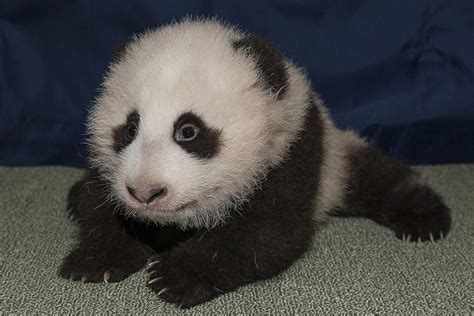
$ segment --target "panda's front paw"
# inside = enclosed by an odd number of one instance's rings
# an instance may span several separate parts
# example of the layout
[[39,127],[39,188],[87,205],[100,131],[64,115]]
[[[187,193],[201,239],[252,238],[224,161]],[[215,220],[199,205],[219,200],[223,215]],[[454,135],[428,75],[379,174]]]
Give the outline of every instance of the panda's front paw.
[[103,253],[101,254],[91,252],[80,248],[77,248],[67,256],[66,256],[59,270],[59,275],[64,278],[75,281],[90,282],[94,283],[103,282],[107,283],[112,282],[118,282],[126,278],[131,274],[140,269],[143,265],[139,265],[135,262],[125,262],[115,257]]
[[405,241],[419,242],[422,241],[435,241],[445,237],[449,232],[451,221],[449,209],[443,205],[436,205],[436,208],[429,210],[417,209],[410,213],[400,217],[393,227],[397,237]]
[[180,308],[188,308],[210,300],[223,292],[203,277],[203,271],[195,271],[192,264],[185,264],[190,261],[185,258],[181,261],[170,253],[166,253],[155,257],[150,260],[148,267],[149,279],[148,286],[158,294],[165,301],[174,304]]

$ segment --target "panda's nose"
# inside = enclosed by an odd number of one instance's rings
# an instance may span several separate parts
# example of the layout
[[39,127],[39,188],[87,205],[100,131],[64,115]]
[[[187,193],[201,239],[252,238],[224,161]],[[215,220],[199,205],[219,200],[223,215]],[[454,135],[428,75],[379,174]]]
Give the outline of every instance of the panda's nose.
[[156,187],[154,188],[141,190],[135,189],[127,185],[127,189],[131,196],[135,198],[139,202],[148,204],[159,198],[161,198],[165,196],[167,191],[165,187]]

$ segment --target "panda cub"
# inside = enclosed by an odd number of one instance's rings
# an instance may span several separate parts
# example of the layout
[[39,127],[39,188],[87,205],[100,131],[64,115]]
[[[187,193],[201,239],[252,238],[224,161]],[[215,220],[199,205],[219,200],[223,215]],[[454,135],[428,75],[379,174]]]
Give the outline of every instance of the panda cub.
[[290,60],[282,56],[274,46],[257,36],[244,33],[217,21],[189,19],[135,36],[116,53],[104,81],[100,95],[91,110],[88,122],[89,167],[83,178],[69,192],[69,208],[73,219],[79,227],[78,244],[63,261],[60,271],[61,277],[86,282],[117,282],[146,267],[149,275],[148,286],[164,300],[183,308],[194,306],[249,283],[275,276],[285,270],[309,248],[318,225],[330,215],[367,217],[391,229],[398,238],[413,241],[436,240],[446,235],[450,227],[450,211],[439,196],[408,166],[388,157],[351,132],[338,130],[334,125],[323,102],[313,90],[307,75]]

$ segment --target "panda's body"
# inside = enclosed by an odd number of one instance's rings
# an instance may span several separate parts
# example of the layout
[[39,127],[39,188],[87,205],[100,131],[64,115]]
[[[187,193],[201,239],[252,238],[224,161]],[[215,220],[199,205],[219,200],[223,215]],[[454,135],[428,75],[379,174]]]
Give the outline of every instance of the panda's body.
[[143,35],[129,42],[116,57],[105,80],[103,90],[91,113],[89,122],[90,168],[85,177],[72,188],[69,198],[71,214],[80,227],[79,244],[64,261],[60,273],[63,277],[92,282],[119,281],[148,264],[150,276],[149,286],[167,301],[187,308],[245,284],[274,276],[288,267],[308,249],[317,226],[329,214],[345,216],[365,216],[394,230],[398,237],[416,240],[437,239],[448,232],[450,224],[449,210],[438,196],[408,167],[383,155],[354,134],[335,128],[322,102],[314,92],[304,72],[282,56],[274,47],[255,36],[243,34],[230,27],[208,20],[187,20]]

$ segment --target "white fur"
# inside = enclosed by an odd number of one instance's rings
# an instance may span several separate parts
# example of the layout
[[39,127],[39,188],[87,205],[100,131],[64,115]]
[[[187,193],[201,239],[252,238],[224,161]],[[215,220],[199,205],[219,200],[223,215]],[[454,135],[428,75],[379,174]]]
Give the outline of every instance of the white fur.
[[348,178],[350,174],[349,163],[347,156],[353,150],[367,145],[364,140],[354,133],[350,131],[341,131],[334,126],[327,111],[319,99],[317,103],[322,111],[324,128],[323,143],[323,153],[319,188],[315,195],[315,206],[314,219],[318,221],[324,220],[326,216],[331,210],[344,207],[344,200],[347,190]]
[[[283,100],[277,100],[276,96],[262,91],[258,84],[259,74],[252,59],[233,49],[232,42],[244,36],[241,32],[215,21],[203,20],[185,20],[185,21],[151,31],[137,37],[119,63],[112,65],[103,85],[103,91],[92,109],[88,126],[92,165],[99,169],[101,175],[112,182],[113,186],[109,196],[125,205],[130,214],[162,223],[177,223],[185,227],[207,227],[221,223],[225,218],[229,209],[238,206],[250,196],[266,174],[269,167],[277,165],[284,159],[289,147],[302,127],[311,89],[309,82],[303,72],[287,61],[289,79]],[[210,159],[199,160],[185,152],[173,141],[173,124],[179,115],[190,110],[202,117],[206,124],[221,131],[222,145],[218,155]],[[137,109],[141,118],[138,137],[118,155],[112,148],[112,132],[114,128],[125,123],[128,114]],[[145,188],[158,184],[167,186],[169,192],[160,202],[160,208],[143,207],[131,198],[126,189],[126,182],[137,188]],[[193,206],[179,211],[173,211],[189,202],[194,202]]]

